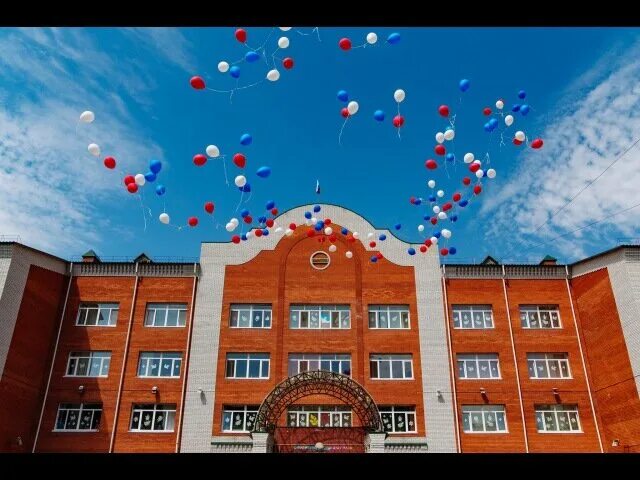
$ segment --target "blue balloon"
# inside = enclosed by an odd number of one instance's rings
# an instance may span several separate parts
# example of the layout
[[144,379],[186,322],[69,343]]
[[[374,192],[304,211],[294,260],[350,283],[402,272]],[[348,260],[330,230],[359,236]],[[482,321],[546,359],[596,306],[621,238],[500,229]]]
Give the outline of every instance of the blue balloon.
[[321,228],[324,227],[324,221],[322,220],[317,220],[316,225],[316,226],[320,226]]
[[317,231],[321,231],[323,227],[323,225],[315,225],[314,229]]
[[318,211],[319,213],[321,209],[320,205],[316,205],[313,207],[313,211],[317,213]]
[[258,222],[261,224],[266,223],[266,218],[265,216],[261,216],[258,218]]
[[523,104],[520,109],[520,113],[524,116],[528,114],[530,110],[530,106],[526,104]]
[[149,164],[149,168],[151,172],[157,174],[161,171],[162,167],[162,163],[158,160],[151,160]]
[[457,215],[453,215],[448,218],[453,222],[456,222],[458,218],[458,216]]
[[262,178],[266,178],[271,174],[271,170],[270,168],[266,166],[262,166],[256,171],[256,175],[257,175]]
[[392,44],[396,44],[400,41],[401,37],[399,33],[392,33],[388,36],[387,41],[388,43]]
[[423,218],[424,220],[428,221],[430,220],[430,216],[428,215],[424,215]]
[[311,219],[312,217],[312,216],[311,212],[308,212],[308,211],[304,213],[305,218],[307,219]]
[[488,123],[491,125],[498,125],[498,120],[495,118],[491,118]]
[[144,176],[145,176],[145,180],[149,182],[153,182],[155,181],[157,177],[155,173],[151,172],[147,172]]
[[242,211],[241,209],[240,215],[243,219],[244,218],[250,214],[248,213],[250,213],[248,209],[243,209]]
[[347,235],[348,233],[348,229],[343,227],[341,230],[341,232],[343,235]]
[[385,234],[381,234],[379,237],[379,240],[382,241],[386,240],[386,238],[387,238]]
[[407,250],[409,255],[415,255],[416,252],[414,248],[412,247],[411,247]]
[[456,161],[455,160],[455,155],[452,153],[447,153],[445,157],[446,160],[450,162]]
[[441,232],[439,231],[435,231],[433,235],[434,237],[439,238],[441,237]]
[[230,75],[234,78],[239,78],[240,74],[240,67],[236,65],[234,65],[229,69]]
[[429,201],[432,202],[436,202],[437,200],[436,201],[436,196],[434,195],[430,195],[429,197]]
[[247,238],[246,234],[242,234],[241,236],[241,240],[244,241],[248,240],[247,239]]
[[520,90],[518,94],[518,96],[520,99],[524,99],[526,96],[526,92],[524,90]]
[[466,200],[462,200],[457,204],[461,207],[464,207],[468,205],[468,200],[464,199]]
[[339,100],[343,102],[347,102],[349,98],[348,95],[348,93],[344,90],[340,90],[339,92],[338,90],[337,96],[338,100]]
[[381,110],[376,110],[374,113],[374,119],[380,122],[384,121],[385,117],[385,115],[383,111]]
[[260,59],[260,55],[256,52],[254,51],[250,51],[245,54],[245,60],[250,63],[252,63]]
[[156,186],[156,194],[160,196],[164,195],[166,191],[166,188],[162,185],[160,184]]
[[466,92],[469,89],[470,85],[470,81],[467,79],[462,79],[459,83],[459,87],[462,92]]
[[418,199],[415,199],[414,204],[416,205],[420,205],[422,201],[420,198],[416,198]]
[[245,133],[241,135],[240,139],[240,143],[245,146],[247,146],[251,144],[252,142],[252,137],[250,134],[246,133]]
[[487,177],[488,176],[487,174],[487,170],[484,170],[483,173],[483,177]]
[[449,253],[450,255],[454,255],[458,252],[457,251],[456,247],[450,247],[449,249]]
[[239,190],[242,192],[246,193],[251,192],[251,188],[249,183],[246,183],[243,187],[239,187]]
[[484,126],[484,130],[487,132],[491,132],[492,130],[492,128],[490,124],[489,123],[485,123]]
[[376,263],[378,259],[377,256],[376,257],[375,255],[371,257],[370,260],[372,263]]
[[399,223],[394,226],[394,227],[396,230],[400,230],[401,228],[401,224]]
[[267,236],[269,235],[269,231],[268,228],[265,228],[261,231],[263,231],[263,236]]
[[273,209],[275,206],[275,201],[274,201],[271,200],[266,203],[266,209],[269,210]]
[[520,104],[514,104],[512,108],[512,112],[518,112],[520,110],[521,106]]

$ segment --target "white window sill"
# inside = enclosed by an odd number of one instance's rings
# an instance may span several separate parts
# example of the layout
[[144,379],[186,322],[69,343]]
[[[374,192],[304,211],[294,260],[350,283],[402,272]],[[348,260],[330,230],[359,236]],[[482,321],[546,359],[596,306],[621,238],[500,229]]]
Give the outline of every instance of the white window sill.
[[530,380],[539,380],[543,381],[547,380],[554,380],[558,381],[567,380],[572,380],[575,378],[571,377],[541,377],[543,378],[537,377],[529,377]]
[[414,380],[416,379],[412,377],[410,378],[370,378],[370,380],[375,381],[409,381]]
[[108,375],[90,376],[71,375],[65,375],[62,377],[67,378],[108,378]]
[[538,429],[537,433],[542,434],[580,434],[584,433],[582,430],[578,431],[539,431]]
[[469,380],[478,381],[486,381],[499,380],[503,380],[503,377],[492,377],[476,378],[458,377],[459,380],[463,380],[465,381]]
[[234,329],[242,330],[247,329],[260,330],[271,330],[271,327],[249,327],[233,326],[229,326],[229,330],[230,329],[236,330]]
[[489,434],[509,434],[509,431],[463,431],[463,433],[468,434],[478,434],[482,435]]
[[174,326],[158,325],[159,326],[151,325],[144,325],[144,327],[151,328],[184,328],[187,326],[185,325],[178,325]]
[[106,327],[113,328],[117,326],[117,324],[109,325],[93,325],[79,324],[75,324],[75,326],[84,327]]
[[87,430],[83,429],[81,430],[61,429],[53,429],[52,432],[57,433],[95,433],[100,431],[96,429],[94,430]]
[[174,430],[129,430],[128,433],[142,433],[146,434],[151,433],[161,434],[170,433],[174,433]]
[[257,378],[251,377],[225,377],[225,379],[232,380],[253,380],[251,381],[258,380],[269,380],[269,377],[261,377]]
[[182,377],[178,376],[137,376],[137,378],[144,379],[179,379]]

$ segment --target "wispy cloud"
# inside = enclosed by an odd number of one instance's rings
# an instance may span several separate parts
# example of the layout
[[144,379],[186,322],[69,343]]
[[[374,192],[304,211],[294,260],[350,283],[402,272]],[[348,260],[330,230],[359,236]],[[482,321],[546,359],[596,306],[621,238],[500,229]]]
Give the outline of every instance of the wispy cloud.
[[195,61],[191,53],[189,41],[176,28],[162,27],[148,27],[144,28],[128,28],[123,31],[132,37],[158,56],[159,56],[189,73],[195,71]]

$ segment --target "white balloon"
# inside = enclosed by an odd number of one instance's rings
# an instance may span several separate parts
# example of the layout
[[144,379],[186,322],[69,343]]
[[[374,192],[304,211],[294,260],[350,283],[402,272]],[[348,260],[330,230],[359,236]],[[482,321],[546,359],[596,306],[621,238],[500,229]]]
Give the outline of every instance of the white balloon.
[[251,238],[253,235],[253,231],[250,230],[245,234],[247,239]]
[[437,183],[433,180],[429,180],[428,182],[428,186],[431,188],[434,188],[436,184]]
[[491,179],[495,178],[496,176],[496,170],[491,168],[487,170],[487,177]]
[[97,144],[93,143],[90,143],[87,148],[90,154],[97,157],[100,155],[100,148]]
[[436,214],[438,214],[440,211],[440,207],[437,205],[436,204],[433,208],[433,212]]
[[440,132],[438,132],[435,137],[436,141],[441,144],[442,143],[444,142],[445,138],[444,133]]
[[159,219],[161,223],[165,224],[169,224],[170,220],[170,218],[168,214],[166,213],[162,213],[159,215]]
[[454,139],[453,138],[455,137],[455,133],[453,129],[447,129],[444,133],[444,138],[449,141]]
[[333,244],[329,246],[329,251],[331,252],[335,252],[337,249],[336,245]]
[[316,224],[318,220],[317,219],[316,217],[313,217],[310,219],[312,224]]
[[470,163],[474,160],[474,156],[473,153],[466,153],[464,156],[464,162],[466,163]]
[[230,223],[236,226],[236,228],[239,224],[239,220],[235,217],[230,220]]
[[448,239],[449,238],[451,237],[452,233],[450,230],[446,229],[442,229],[441,233],[443,237]]
[[351,101],[350,103],[349,101],[347,108],[350,115],[352,115],[356,114],[359,108],[359,104],[355,101]]
[[217,158],[220,154],[219,148],[215,145],[210,145],[206,147],[206,151],[207,155],[211,158]]
[[313,223],[311,219],[306,219],[305,222],[307,226],[309,226]]
[[282,31],[287,31],[291,30],[292,27],[280,27],[278,28]]
[[504,107],[504,102],[501,100],[497,100],[499,101],[496,101],[495,105],[497,109],[502,110]]
[[279,233],[283,231],[283,228],[282,227],[278,227],[275,229],[275,233]]
[[515,134],[515,138],[520,141],[524,141],[526,137],[524,132],[522,131],[517,131]]
[[350,251],[346,251],[345,254],[346,257],[350,259],[351,257],[352,259],[353,253]]
[[441,198],[444,196],[444,191],[442,190],[438,190],[437,192],[437,196]]
[[366,39],[367,42],[372,45],[376,43],[378,38],[376,33],[372,32],[371,32],[367,34]]
[[482,178],[484,175],[484,171],[481,169],[480,169],[475,172],[476,173],[476,177],[478,178]]
[[289,47],[290,43],[290,41],[288,37],[283,36],[278,39],[278,47],[281,49],[285,49]]
[[278,80],[280,77],[280,72],[276,69],[271,69],[267,74],[266,78],[270,81],[274,82]]
[[394,93],[394,98],[397,103],[401,103],[405,98],[405,91],[401,89],[397,89]]
[[326,227],[324,230],[325,235],[329,235],[328,236],[332,234],[333,233],[333,229],[330,227]]
[[373,237],[374,235],[374,233],[370,232],[367,234],[367,237],[368,239]]
[[227,223],[225,227],[228,232],[232,232],[236,227],[235,225],[231,223]]
[[138,174],[136,174],[134,178],[135,178],[135,182],[138,186],[142,186],[145,184],[146,180],[144,175],[140,173]]
[[95,117],[94,113],[91,111],[86,111],[82,112],[79,118],[81,122],[86,123],[90,123],[94,121]]
[[434,245],[438,243],[438,238],[437,238],[434,236],[433,235],[430,239],[432,243],[433,245],[434,243]]
[[423,226],[425,225],[418,225],[418,230],[419,232],[423,232],[425,227]]
[[443,220],[447,218],[447,216],[446,212],[442,211],[438,213],[438,219]]
[[474,159],[472,163],[475,164],[476,164],[476,163],[480,165],[481,163],[481,161],[477,159]]
[[235,185],[238,187],[243,187],[247,182],[246,177],[242,175],[238,175],[235,179]]
[[226,73],[229,69],[230,68],[229,63],[225,61],[220,61],[222,62],[219,62],[217,67],[220,73]]
[[504,120],[506,125],[509,126],[511,126],[512,125],[514,121],[514,117],[511,115],[507,115]]
[[357,232],[353,232],[352,236],[354,237],[352,238],[358,239],[359,237],[359,233]]
[[288,227],[285,231],[285,235],[287,236],[291,236],[293,234],[293,230],[289,228]]

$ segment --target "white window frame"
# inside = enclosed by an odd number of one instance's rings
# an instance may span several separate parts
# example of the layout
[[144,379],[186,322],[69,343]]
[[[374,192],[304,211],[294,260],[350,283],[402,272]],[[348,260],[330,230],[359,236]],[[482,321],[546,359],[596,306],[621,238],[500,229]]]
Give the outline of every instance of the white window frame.
[[[492,305],[488,304],[476,304],[472,305],[462,304],[454,304],[452,307],[452,321],[454,329],[467,330],[476,330],[495,329],[495,321],[492,309]],[[477,313],[481,314],[483,327],[475,327],[475,320],[474,315]],[[463,314],[468,314],[470,318],[470,322],[471,326],[467,327],[463,325]],[[490,321],[491,326],[487,326],[488,321]]]
[[[131,419],[129,425],[129,432],[142,433],[171,433],[175,431],[176,404],[153,404],[137,403],[132,405]],[[151,424],[152,429],[141,429],[142,421],[142,415],[146,412],[152,412]],[[159,413],[164,413],[163,425],[166,429],[154,429],[156,417]],[[173,428],[167,430],[168,419],[171,413],[173,414],[172,418]],[[134,419],[137,412],[140,416],[138,423],[138,428],[134,428]]]
[[[102,415],[103,407],[101,403],[82,403],[78,404],[68,403],[59,403],[53,430],[53,432],[74,433],[85,433],[98,432],[100,428],[100,423],[102,420]],[[59,429],[58,424],[62,410],[66,412],[65,423],[66,425],[68,418],[68,411],[78,411],[78,420],[75,429],[65,428]],[[91,429],[80,429],[80,420],[83,413],[88,411],[91,411],[91,419],[90,424],[93,424],[97,412],[99,412],[100,417],[95,428]]]
[[[337,373],[351,377],[352,375],[352,363],[351,354],[331,353],[290,353],[288,357],[288,371],[289,377],[304,372],[317,371],[317,370]],[[329,362],[330,366],[329,370],[322,368],[322,362]],[[339,362],[338,367],[339,371],[335,372],[332,368],[334,362]],[[349,369],[349,374],[344,373],[344,366],[348,363]],[[307,364],[306,370],[301,370],[301,365]],[[318,368],[312,368],[312,362],[317,364]],[[295,368],[291,367],[295,364]]]
[[[111,357],[111,351],[71,351],[68,357],[67,366],[64,377],[95,378],[104,378],[108,377]],[[80,375],[76,373],[78,370],[80,359],[87,359],[87,375]],[[93,362],[99,362],[99,375],[90,375]],[[73,359],[75,363],[74,373],[69,373]],[[106,374],[102,374],[103,369],[105,362],[108,364]]]
[[[583,432],[580,419],[578,406],[575,404],[551,404],[547,405],[535,405],[536,427],[538,433],[547,434],[579,434]],[[559,414],[566,413],[568,420],[568,424],[571,425],[571,414],[575,414],[576,422],[578,426],[578,430],[559,430]],[[558,429],[554,430],[547,430],[546,416],[551,413],[553,416],[553,420]],[[539,429],[539,416],[543,417],[542,418],[543,431]]]
[[[185,328],[187,321],[187,317],[188,305],[185,303],[162,303],[150,302],[146,305],[144,321],[143,323],[144,327],[155,328]],[[171,309],[177,311],[176,325],[167,325],[168,313]],[[163,324],[160,325],[156,324],[158,320],[158,312],[164,312]],[[148,323],[149,312],[153,309],[153,319],[151,323]],[[184,323],[180,325],[181,312],[184,312]]]
[[[368,321],[369,329],[374,330],[411,330],[410,309],[409,305],[389,305],[377,304],[368,306]],[[396,311],[399,315],[399,327],[391,327],[391,313]],[[386,322],[387,326],[381,326],[381,315],[386,313]],[[406,327],[402,326],[403,322],[403,314],[406,314],[407,325]],[[372,326],[372,315],[373,319],[374,326]]]
[[[376,354],[372,353],[369,360],[370,364],[370,380],[396,381],[414,380],[415,374],[414,376],[413,356],[410,354]],[[393,362],[397,362],[402,361],[402,372],[403,376],[399,378],[393,378]],[[379,377],[381,371],[380,364],[388,362],[389,366],[390,377]],[[371,364],[375,362],[377,364],[377,368],[376,368],[378,376],[374,377],[373,374],[373,368],[371,368]],[[406,368],[406,364],[410,364],[411,373],[411,377],[405,376]]]
[[[568,354],[569,353],[563,352],[561,353],[527,353],[527,363],[529,375],[529,378],[533,380],[562,380],[573,379],[569,361]],[[554,377],[550,376],[552,370],[550,365],[557,362],[557,369],[561,376]],[[540,371],[538,363],[543,363],[546,369],[547,376],[538,376]],[[562,376],[562,364],[566,365],[567,376]],[[535,375],[536,376],[531,376],[532,369]]]
[[[230,379],[255,380],[264,380],[270,378],[270,353],[254,353],[230,352],[226,354],[225,363],[225,378]],[[250,367],[250,361],[257,361],[260,360],[260,366],[259,370],[260,374],[258,377],[249,377]],[[238,361],[244,361],[247,363],[246,368],[246,376],[236,376],[237,364]],[[230,361],[234,361],[233,376],[228,376],[228,366]],[[266,361],[267,367],[267,376],[263,376],[263,366]]]
[[[385,432],[391,434],[404,434],[417,433],[417,416],[415,406],[380,406],[379,411],[381,420]],[[384,423],[383,414],[391,414],[391,430],[387,430]],[[397,419],[398,414],[403,417],[403,421],[408,430],[398,430]],[[413,426],[409,427],[411,419],[413,422]],[[412,428],[410,431],[408,428]]]
[[[521,328],[527,330],[561,330],[563,327],[558,305],[520,305],[519,308]],[[549,314],[549,319],[550,327],[542,327],[542,314]],[[531,327],[530,313],[536,313],[537,319],[538,327]],[[553,314],[557,315],[557,320],[558,326],[553,326]]]
[[[119,303],[115,302],[81,302],[79,306],[75,324],[76,326],[91,327],[116,327],[119,310]],[[88,324],[86,323],[89,311],[91,311],[96,309],[96,324]],[[98,320],[101,312],[108,312],[108,324],[98,324]],[[114,316],[114,311],[115,313],[115,319]]]
[[[271,329],[273,323],[272,304],[231,304],[229,312],[229,328],[236,329]],[[253,326],[254,313],[261,312],[262,319],[260,327]],[[249,326],[240,326],[240,315],[244,313],[249,315]],[[267,312],[269,316],[269,326],[265,327],[265,315]],[[237,324],[235,327],[232,323],[232,318],[235,312],[237,316],[236,322]]]
[[[504,434],[509,433],[506,411],[505,405],[462,405],[462,429],[465,434]],[[483,430],[473,430],[473,423],[471,415],[478,414],[481,414]],[[487,430],[487,414],[491,413],[494,414],[496,429],[495,431]],[[497,430],[499,423],[497,420],[497,416],[498,412],[502,414],[504,426],[504,430]],[[465,430],[465,417],[469,418],[468,419],[469,430]]]
[[[181,377],[182,361],[183,357],[182,352],[168,352],[146,351],[144,352],[140,352],[138,365],[137,376],[139,378],[153,378],[178,379]],[[163,360],[170,360],[170,369],[171,375],[149,375],[150,365],[153,360],[158,360],[158,373],[162,372]],[[143,361],[147,363],[145,371],[148,372],[144,375],[140,374]],[[177,376],[173,374],[176,362],[179,362],[179,372]]]
[[[289,328],[293,330],[347,330],[351,329],[351,318],[350,305],[340,304],[333,305],[311,304],[291,304],[289,308]],[[338,313],[338,327],[333,327],[333,314]],[[313,314],[317,315],[317,327],[311,327]],[[306,312],[307,323],[306,327],[301,326],[303,314]],[[328,320],[323,320],[323,316],[328,312]],[[347,326],[342,326],[346,319]],[[294,313],[297,317],[294,321]],[[295,321],[298,326],[294,326]]]
[[[250,433],[252,430],[258,415],[259,405],[226,406],[225,404],[222,413],[222,424],[221,431],[224,433]],[[232,429],[235,414],[239,413],[242,414],[242,430]],[[250,413],[254,415],[252,428],[247,430],[247,418]],[[230,428],[225,428],[225,418],[228,417],[229,419]]]
[[[350,407],[340,406],[337,405],[331,406],[292,405],[287,410],[287,416],[286,423],[287,427],[306,428],[348,428],[353,426],[353,413]],[[330,425],[322,425],[322,414],[329,414]],[[315,414],[318,421],[318,425],[311,425],[311,415]],[[335,416],[338,416],[338,421],[339,425],[334,424]],[[348,415],[348,421],[345,421],[344,414]],[[296,422],[291,422],[293,418]],[[300,422],[302,418],[305,422]],[[301,425],[301,423],[306,423],[306,425]]]
[[[499,355],[496,353],[463,353],[456,356],[458,371],[458,378],[462,380],[501,380],[501,371],[499,359]],[[481,362],[488,362],[489,377],[481,377],[480,374],[482,365]],[[478,376],[474,377],[471,377],[467,375],[470,365],[471,363]],[[464,364],[465,377],[460,375],[460,363]],[[493,376],[492,363],[495,363],[498,374],[497,376]]]

